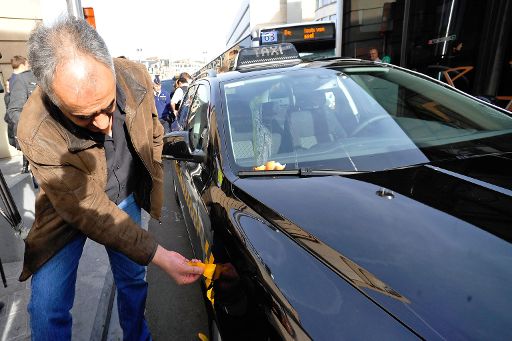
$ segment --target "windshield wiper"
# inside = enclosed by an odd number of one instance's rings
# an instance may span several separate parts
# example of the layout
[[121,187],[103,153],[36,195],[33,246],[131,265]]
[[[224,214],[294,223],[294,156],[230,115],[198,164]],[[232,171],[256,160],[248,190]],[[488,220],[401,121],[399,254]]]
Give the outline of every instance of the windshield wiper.
[[276,170],[244,171],[239,171],[237,175],[241,178],[247,177],[270,176],[296,176],[303,177],[324,176],[328,176],[337,175],[344,176],[364,173],[368,173],[368,171],[353,171],[331,170],[327,169],[323,170],[318,170],[307,168],[298,168],[300,169],[282,170]]

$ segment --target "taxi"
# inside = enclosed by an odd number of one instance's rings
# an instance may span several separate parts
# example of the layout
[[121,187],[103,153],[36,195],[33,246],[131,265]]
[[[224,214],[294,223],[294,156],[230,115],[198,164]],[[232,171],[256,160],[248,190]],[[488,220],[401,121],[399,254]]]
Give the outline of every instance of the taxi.
[[330,59],[303,63],[290,44],[240,50],[235,70],[198,78],[191,84],[179,116],[185,117],[182,130],[164,136],[163,158],[173,159],[169,173],[186,222],[195,256],[205,262],[204,292],[211,319],[212,339],[236,340],[443,339],[512,340],[512,118],[508,112],[419,73],[393,65],[354,59]]

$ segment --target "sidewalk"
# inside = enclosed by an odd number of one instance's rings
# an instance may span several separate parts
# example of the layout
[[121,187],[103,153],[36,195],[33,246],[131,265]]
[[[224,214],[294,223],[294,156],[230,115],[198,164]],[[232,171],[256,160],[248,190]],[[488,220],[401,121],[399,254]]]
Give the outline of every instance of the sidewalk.
[[[72,311],[73,321],[72,340],[121,340],[122,336],[116,314],[112,314],[114,303],[114,287],[107,255],[103,246],[87,239],[78,270],[75,300]],[[17,280],[22,268],[23,250],[23,242],[15,237],[4,219],[0,216],[0,253],[7,279],[8,287],[4,288],[0,284],[0,301],[4,302],[5,306],[0,313],[0,341],[30,340],[29,316],[27,310],[27,306],[30,296],[30,280],[21,283]],[[34,212],[35,192],[30,174],[19,174],[22,164],[22,156],[17,156],[0,160],[0,168],[26,225],[30,226],[33,221]]]

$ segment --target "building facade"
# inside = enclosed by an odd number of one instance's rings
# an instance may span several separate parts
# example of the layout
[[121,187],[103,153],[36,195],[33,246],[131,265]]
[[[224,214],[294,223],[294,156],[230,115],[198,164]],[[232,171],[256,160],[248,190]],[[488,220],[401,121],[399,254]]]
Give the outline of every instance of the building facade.
[[314,21],[315,17],[315,4],[316,0],[267,0],[263,1],[251,0],[242,0],[238,14],[236,15],[226,38],[226,46],[232,46],[244,38],[251,34],[251,31],[262,26],[274,24],[282,24]]
[[[36,25],[42,22],[42,14],[39,0],[19,0],[15,1],[3,1],[1,7],[2,13],[0,17],[0,52],[3,56],[0,60],[0,80],[5,88],[5,83],[12,74],[12,68],[10,62],[11,58],[16,55],[27,56],[27,50],[26,43],[30,33]],[[4,94],[0,93],[0,158],[10,157],[19,154],[17,150],[9,145],[7,137],[7,126],[3,119],[5,115]]]
[[[234,20],[226,40],[226,46],[230,47],[243,40],[240,46],[245,46],[248,35],[255,29],[264,25],[292,23],[311,21],[331,21],[337,23],[338,54],[342,56],[369,59],[369,50],[374,47],[379,51],[380,59],[421,72],[451,84],[460,89],[476,96],[482,96],[502,107],[512,104],[512,0],[316,0],[311,1],[271,0],[265,1],[243,0],[239,11]],[[252,37],[253,41],[258,37]]]
[[[486,1],[470,0],[341,0],[343,9],[341,36],[341,56],[369,59],[369,48],[375,48],[392,63],[419,71],[449,83],[460,89],[477,96],[482,96],[503,107],[508,105],[512,99],[512,0],[490,0]],[[316,0],[315,20],[335,20],[337,13],[337,0]]]

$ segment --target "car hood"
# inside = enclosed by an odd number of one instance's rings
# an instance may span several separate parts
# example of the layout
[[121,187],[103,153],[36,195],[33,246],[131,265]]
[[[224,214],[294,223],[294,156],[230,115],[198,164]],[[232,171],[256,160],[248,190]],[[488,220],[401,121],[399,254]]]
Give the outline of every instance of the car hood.
[[237,179],[234,184],[236,190],[251,207],[326,265],[326,271],[330,268],[377,304],[420,335],[429,338],[481,339],[496,338],[511,339],[512,273],[512,160],[506,157],[488,156],[473,159],[452,161],[403,169],[368,173],[351,176],[252,178]]

